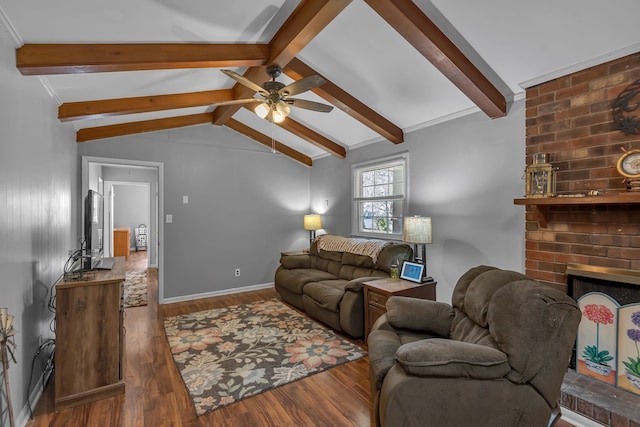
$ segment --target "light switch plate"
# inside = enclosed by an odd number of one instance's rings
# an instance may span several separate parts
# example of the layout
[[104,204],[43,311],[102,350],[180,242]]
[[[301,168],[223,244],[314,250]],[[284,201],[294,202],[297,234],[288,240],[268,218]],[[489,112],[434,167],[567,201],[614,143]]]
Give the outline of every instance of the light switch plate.
[[172,214],[167,214],[166,217],[166,223],[172,223],[173,219]]
[[189,197],[185,195],[186,196],[183,196],[182,200],[183,204],[188,204],[189,201],[188,200]]

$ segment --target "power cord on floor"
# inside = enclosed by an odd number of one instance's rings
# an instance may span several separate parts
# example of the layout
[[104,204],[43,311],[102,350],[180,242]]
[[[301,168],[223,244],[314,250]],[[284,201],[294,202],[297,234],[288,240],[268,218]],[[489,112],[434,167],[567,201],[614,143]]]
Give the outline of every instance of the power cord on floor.
[[[32,360],[30,376],[26,392],[26,400],[29,412],[29,418],[33,418],[33,412],[30,401],[31,385],[33,378],[35,362],[39,360],[42,373],[42,386],[43,392],[55,368],[55,339],[48,339],[39,346]],[[46,356],[46,358],[41,358],[41,356]],[[49,350],[51,351],[44,351]]]

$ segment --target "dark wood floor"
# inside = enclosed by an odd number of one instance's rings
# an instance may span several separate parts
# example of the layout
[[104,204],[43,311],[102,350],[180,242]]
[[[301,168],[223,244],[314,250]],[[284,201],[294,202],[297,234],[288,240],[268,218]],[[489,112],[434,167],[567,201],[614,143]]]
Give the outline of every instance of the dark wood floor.
[[[174,364],[167,343],[162,324],[163,317],[277,297],[276,293],[270,289],[166,305],[159,308],[157,302],[157,269],[149,269],[149,306],[126,309],[126,361],[126,394],[58,412],[53,409],[53,382],[49,383],[34,412],[34,417],[27,425],[31,427],[50,426],[83,427],[90,426],[111,427],[146,426],[150,427],[179,426],[370,426],[370,398],[368,374],[368,359],[364,358],[306,378],[236,403],[200,417],[196,415],[184,385]],[[146,268],[146,251],[131,254],[127,262],[127,270],[141,270]],[[559,422],[556,427],[571,427],[567,422]]]
[[[58,412],[53,409],[53,380],[49,383],[34,412],[34,418],[27,425],[31,427],[42,426],[84,427],[89,426],[147,426],[151,427],[174,426],[368,426],[370,422],[368,359],[364,358],[326,371],[247,399],[200,417],[196,415],[185,387],[173,362],[167,343],[162,324],[162,317],[273,298],[278,295],[271,289],[166,305],[159,309],[157,303],[157,269],[149,269],[149,306],[126,309],[126,359],[125,394]],[[146,269],[146,252],[131,253],[127,265],[128,270]]]

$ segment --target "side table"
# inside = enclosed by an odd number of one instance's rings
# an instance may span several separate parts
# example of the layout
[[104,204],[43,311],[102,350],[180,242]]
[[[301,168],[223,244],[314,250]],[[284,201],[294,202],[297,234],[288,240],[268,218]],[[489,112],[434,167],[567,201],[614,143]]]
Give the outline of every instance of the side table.
[[433,281],[422,283],[416,283],[400,279],[387,278],[363,282],[365,318],[364,320],[365,332],[365,344],[367,341],[368,335],[374,323],[382,314],[386,313],[386,301],[392,296],[402,296],[432,300],[436,301],[436,286],[437,282]]

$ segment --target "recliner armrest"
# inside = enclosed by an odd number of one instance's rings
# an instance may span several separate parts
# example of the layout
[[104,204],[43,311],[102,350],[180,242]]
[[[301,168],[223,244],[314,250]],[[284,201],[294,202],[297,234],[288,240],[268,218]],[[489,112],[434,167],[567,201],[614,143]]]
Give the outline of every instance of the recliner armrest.
[[506,354],[496,349],[482,345],[447,339],[432,338],[405,344],[398,348],[396,352],[396,359],[409,374],[420,376],[447,377],[457,378],[462,377],[485,380],[504,378],[511,370]]
[[386,301],[387,317],[389,322],[393,327],[428,332],[443,337],[448,337],[451,325],[455,315],[454,310],[449,304],[430,300],[426,300],[399,296],[392,296]]
[[372,331],[368,337],[369,350],[370,380],[374,390],[379,390],[382,386],[383,381],[387,373],[396,363],[395,353],[401,345],[398,335],[391,331],[382,329]]

